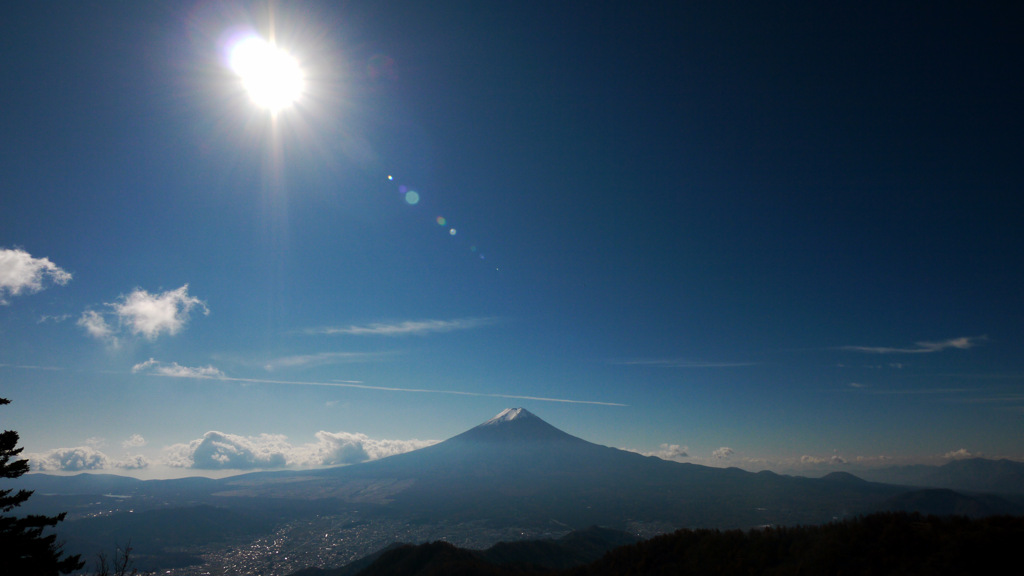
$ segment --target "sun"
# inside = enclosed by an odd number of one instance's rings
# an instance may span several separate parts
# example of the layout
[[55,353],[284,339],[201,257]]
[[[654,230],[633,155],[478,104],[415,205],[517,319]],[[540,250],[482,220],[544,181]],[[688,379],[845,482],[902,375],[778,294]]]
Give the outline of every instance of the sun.
[[302,71],[297,60],[282,49],[257,37],[250,36],[238,42],[231,51],[230,64],[233,71],[239,75],[253,102],[258,106],[275,113],[294,104],[302,95],[304,88],[304,80]]

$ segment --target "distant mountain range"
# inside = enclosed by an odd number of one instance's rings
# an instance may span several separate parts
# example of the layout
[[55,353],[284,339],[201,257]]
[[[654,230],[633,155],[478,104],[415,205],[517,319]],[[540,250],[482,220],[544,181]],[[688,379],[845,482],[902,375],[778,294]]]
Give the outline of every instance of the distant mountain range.
[[[509,409],[490,420],[448,440],[423,449],[359,465],[299,473],[254,473],[223,480],[220,495],[237,497],[334,498],[344,501],[382,505],[383,509],[417,517],[443,517],[453,521],[487,518],[494,521],[579,527],[596,524],[621,528],[631,521],[659,522],[678,527],[746,528],[759,525],[821,523],[838,518],[885,509],[893,499],[907,492],[907,488],[863,480],[842,472],[819,479],[778,475],[770,472],[751,473],[735,468],[722,469],[668,461],[591,443],[557,429],[523,408]],[[986,513],[1015,507],[995,499],[975,508]]]
[[997,460],[978,458],[955,460],[941,466],[914,465],[884,468],[866,471],[860,474],[866,479],[892,484],[933,488],[942,488],[954,490],[1024,496],[1024,462],[1018,462],[1005,459]]
[[[109,539],[131,537],[136,547],[158,558],[162,550],[181,550],[198,542],[181,527],[198,522],[218,529],[208,534],[210,540],[250,538],[275,526],[301,519],[357,514],[360,522],[376,525],[417,526],[440,523],[458,533],[458,526],[474,526],[477,533],[485,528],[495,535],[512,526],[523,534],[560,533],[595,525],[646,535],[681,528],[747,528],[769,525],[817,524],[883,510],[899,510],[984,516],[1001,513],[1020,514],[1021,506],[1002,497],[949,490],[923,491],[919,487],[936,485],[899,476],[898,485],[869,481],[843,472],[816,479],[672,462],[591,443],[561,431],[523,408],[509,409],[488,421],[443,442],[418,450],[362,464],[320,470],[259,472],[217,480],[197,478],[157,481],[142,481],[107,475],[51,476],[26,474],[23,487],[39,491],[30,501],[36,509],[24,512],[53,513],[63,508],[79,519],[63,526],[73,552],[111,543]],[[1001,460],[985,481],[1001,488],[1018,468]],[[993,461],[963,462],[955,470],[987,466]],[[338,539],[355,524],[333,523]],[[960,477],[977,478],[967,471]]]

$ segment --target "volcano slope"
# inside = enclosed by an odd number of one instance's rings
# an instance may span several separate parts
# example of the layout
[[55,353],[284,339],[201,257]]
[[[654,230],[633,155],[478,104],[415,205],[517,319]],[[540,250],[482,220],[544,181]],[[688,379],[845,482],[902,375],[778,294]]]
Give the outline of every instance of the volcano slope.
[[300,473],[250,474],[223,480],[220,496],[317,499],[342,505],[363,504],[382,514],[402,516],[413,520],[461,522],[485,520],[506,525],[583,527],[595,524],[621,528],[632,522],[654,522],[676,527],[745,528],[769,524],[802,524],[827,522],[837,518],[881,510],[886,501],[906,491],[899,487],[867,482],[848,476],[814,479],[784,476],[768,472],[751,473],[735,468],[722,469],[669,461],[595,444],[563,432],[523,408],[508,409],[484,423],[434,446],[362,464]]

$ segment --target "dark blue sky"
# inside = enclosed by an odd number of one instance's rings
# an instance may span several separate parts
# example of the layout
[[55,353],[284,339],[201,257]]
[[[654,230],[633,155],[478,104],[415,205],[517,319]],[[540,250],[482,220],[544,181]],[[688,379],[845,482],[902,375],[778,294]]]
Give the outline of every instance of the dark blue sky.
[[[69,469],[67,454],[91,458],[87,467],[158,476],[192,470],[196,447],[214,436],[232,447],[231,470],[286,460],[297,466],[335,462],[315,457],[355,441],[371,448],[445,438],[518,404],[566,430],[597,442],[702,463],[812,472],[968,455],[1024,458],[1020,432],[1024,415],[1022,183],[1023,15],[1008,2],[979,7],[961,3],[417,2],[280,3],[271,22],[266,3],[70,2],[15,6],[0,27],[0,384],[17,408],[13,422],[41,467]],[[273,115],[252,105],[227,62],[232,40],[270,33],[301,64],[307,89],[294,106]]]

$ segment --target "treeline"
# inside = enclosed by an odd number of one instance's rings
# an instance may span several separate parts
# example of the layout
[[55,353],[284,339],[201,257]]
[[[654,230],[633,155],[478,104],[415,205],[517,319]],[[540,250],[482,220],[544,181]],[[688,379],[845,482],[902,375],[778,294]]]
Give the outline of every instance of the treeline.
[[565,576],[634,575],[674,574],[679,575],[846,575],[967,575],[1004,573],[1007,567],[1018,564],[1019,547],[1024,543],[1024,517],[994,517],[973,520],[962,517],[923,516],[911,513],[880,513],[861,518],[817,526],[760,529],[751,531],[683,530],[612,551],[596,563],[567,572]]
[[360,576],[597,576],[660,575],[686,576],[793,575],[964,575],[1005,573],[1008,566],[1019,565],[1019,551],[1024,542],[1024,517],[993,517],[982,519],[928,516],[911,513],[883,513],[817,526],[777,527],[749,530],[682,530],[614,549],[595,562],[565,570],[546,566],[543,559],[498,563],[488,560],[479,551],[463,550],[444,542],[394,548],[381,555],[376,561],[356,573]]

